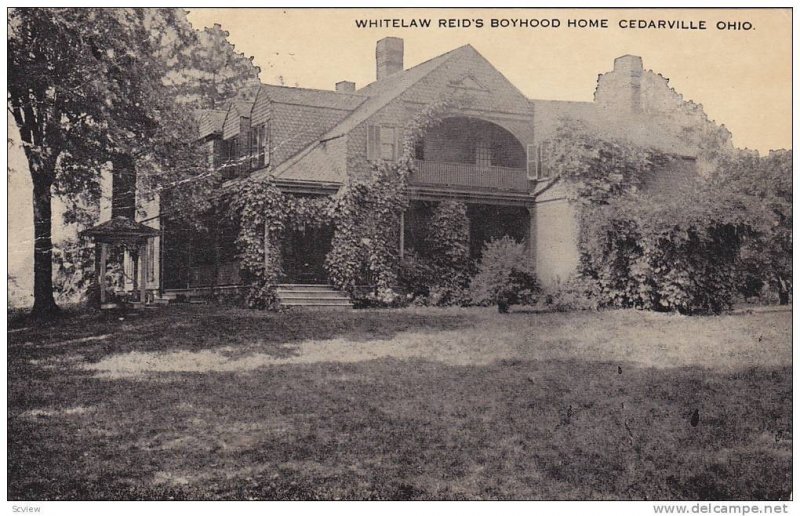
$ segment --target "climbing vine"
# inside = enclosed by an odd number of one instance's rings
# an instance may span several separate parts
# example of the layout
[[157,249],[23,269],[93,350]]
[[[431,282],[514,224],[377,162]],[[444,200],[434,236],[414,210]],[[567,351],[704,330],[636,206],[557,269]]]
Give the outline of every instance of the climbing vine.
[[399,260],[399,217],[408,207],[407,185],[409,176],[415,171],[415,147],[429,129],[440,123],[446,113],[465,102],[464,98],[450,98],[433,102],[420,111],[404,128],[399,158],[395,162],[379,161],[371,163],[371,172],[366,179],[351,175],[339,194],[334,210],[336,227],[331,250],[326,259],[326,269],[334,285],[356,297],[360,294],[356,288],[361,285],[371,286],[366,296],[390,305],[397,296],[391,288],[396,285]]
[[255,308],[275,309],[278,305],[276,287],[283,274],[281,251],[283,238],[287,230],[296,230],[301,231],[320,227],[331,221],[333,200],[331,196],[317,197],[299,197],[281,192],[272,181],[248,179],[237,184],[231,205],[231,215],[240,218],[240,230],[237,240],[242,278],[245,285],[249,287],[246,298],[248,306]]
[[357,286],[369,285],[371,295],[390,303],[394,297],[392,288],[397,282],[399,216],[408,207],[407,182],[414,169],[414,149],[427,130],[440,122],[446,112],[464,102],[463,97],[432,102],[405,126],[398,160],[391,162],[382,160],[371,163],[371,173],[365,179],[352,173],[337,194],[330,196],[302,197],[284,193],[270,180],[247,179],[236,184],[232,192],[231,215],[240,219],[240,230],[237,241],[243,282],[249,287],[246,299],[249,307],[275,309],[278,305],[276,286],[283,275],[281,248],[287,231],[313,229],[332,223],[335,229],[331,249],[326,258],[325,266],[332,284],[354,296],[358,295]]

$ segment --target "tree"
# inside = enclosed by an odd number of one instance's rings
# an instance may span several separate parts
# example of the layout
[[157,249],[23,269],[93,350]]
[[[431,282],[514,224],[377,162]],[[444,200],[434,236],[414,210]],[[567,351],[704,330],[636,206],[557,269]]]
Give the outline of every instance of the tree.
[[99,170],[109,162],[119,165],[126,162],[142,180],[141,184],[151,192],[164,187],[203,178],[208,168],[193,146],[195,126],[192,111],[177,101],[191,86],[187,82],[180,84],[168,80],[189,63],[201,63],[205,58],[196,35],[186,20],[184,11],[176,9],[15,8],[8,14],[9,76],[8,108],[18,125],[33,184],[34,226],[34,315],[48,315],[58,310],[53,297],[52,270],[52,196],[58,194],[74,205],[96,203],[99,196]]
[[[18,125],[33,184],[34,230],[34,314],[45,315],[57,310],[52,291],[52,197],[55,191],[68,196],[97,197],[99,191],[94,172],[107,160],[107,151],[125,143],[126,137],[143,131],[150,120],[138,118],[137,97],[132,96],[127,78],[140,71],[131,52],[138,47],[129,28],[129,11],[107,10],[19,8],[10,10],[8,15],[9,79],[8,108]],[[132,124],[123,130],[126,121]]]
[[183,59],[180,67],[173,67],[168,76],[168,81],[180,90],[177,101],[182,104],[188,105],[196,109],[219,109],[226,107],[226,102],[234,98],[244,90],[259,86],[259,68],[252,63],[253,58],[236,51],[234,46],[228,41],[229,33],[218,24],[196,32],[196,43],[183,54]]

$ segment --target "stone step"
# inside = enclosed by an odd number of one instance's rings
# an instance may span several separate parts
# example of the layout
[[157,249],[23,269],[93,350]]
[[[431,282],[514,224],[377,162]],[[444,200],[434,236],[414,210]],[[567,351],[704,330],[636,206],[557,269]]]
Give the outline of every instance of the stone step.
[[341,299],[337,300],[313,299],[306,299],[304,300],[281,300],[281,305],[286,306],[312,306],[321,307],[325,306],[334,307],[341,307],[352,308],[352,304],[349,300]]
[[340,292],[331,291],[321,292],[310,292],[282,291],[278,291],[277,294],[281,299],[332,299],[336,300],[339,299],[350,300],[347,295]]
[[277,286],[276,291],[278,297],[280,301],[281,305],[294,308],[298,307],[320,309],[328,308],[341,309],[352,309],[352,304],[348,295],[327,285],[313,284],[282,284]]
[[333,287],[326,285],[300,284],[281,284],[276,286],[277,291],[292,291],[315,292],[338,292]]

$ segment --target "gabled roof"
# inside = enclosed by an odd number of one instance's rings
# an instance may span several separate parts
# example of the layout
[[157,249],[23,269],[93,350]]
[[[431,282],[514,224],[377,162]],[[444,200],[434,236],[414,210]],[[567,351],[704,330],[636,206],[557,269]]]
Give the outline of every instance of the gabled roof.
[[354,109],[367,99],[364,95],[326,90],[288,87],[275,85],[262,84],[261,87],[261,94],[265,94],[271,101],[277,103],[298,105],[310,107],[317,107],[350,111]]
[[[356,94],[364,100],[347,116],[319,139],[288,160],[278,165],[271,174],[276,177],[293,178],[301,171],[310,174],[304,179],[326,182],[334,181],[341,182],[345,179],[343,167],[344,159],[344,146],[334,145],[326,146],[325,143],[343,136],[368,119],[378,111],[447,61],[462,53],[475,50],[469,45],[465,45],[417,65],[374,82],[358,90]],[[326,161],[330,164],[341,162],[342,166],[325,168],[318,166]],[[257,173],[256,177],[265,177],[266,171]],[[288,172],[295,166],[300,167],[299,171]]]
[[127,217],[121,216],[117,216],[107,221],[81,232],[81,236],[94,238],[97,242],[120,241],[135,241],[150,237],[154,237],[160,235],[159,231],[155,229],[138,222],[134,221]]
[[235,108],[239,116],[249,118],[251,114],[251,111],[255,101],[254,100],[236,100],[232,101],[232,107]]
[[210,109],[202,111],[198,114],[199,138],[203,138],[212,134],[221,134],[227,113],[227,111]]
[[357,93],[371,97],[340,123],[323,136],[322,140],[346,134],[373,115],[379,110],[443,64],[458,54],[474,49],[469,45],[465,45],[408,69],[389,76],[374,82],[360,89]]

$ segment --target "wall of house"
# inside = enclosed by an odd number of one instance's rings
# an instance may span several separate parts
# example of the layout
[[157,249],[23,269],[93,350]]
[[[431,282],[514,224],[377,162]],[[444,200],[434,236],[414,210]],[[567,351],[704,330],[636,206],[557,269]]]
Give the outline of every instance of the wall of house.
[[649,174],[645,178],[642,187],[642,191],[654,195],[673,195],[677,192],[689,188],[700,181],[701,177],[698,171],[698,163],[696,159],[685,157],[673,157],[667,162],[658,166]]
[[[358,174],[369,174],[369,166],[366,160],[367,126],[373,124],[387,124],[402,127],[426,106],[445,98],[451,98],[456,95],[465,96],[464,108],[453,111],[453,116],[467,116],[489,121],[509,131],[521,144],[524,150],[526,144],[533,141],[532,111],[528,100],[479,54],[473,48],[465,48],[457,51],[456,55],[427,75],[349,133],[347,160],[348,171]],[[468,89],[458,87],[459,81],[469,78],[471,84],[477,84],[484,89]]]
[[430,130],[424,140],[424,159],[428,161],[475,164],[476,160],[475,151],[478,142],[484,142],[492,151],[492,165],[516,168],[525,168],[525,151],[523,146],[513,135],[496,125],[479,119],[458,117],[445,119],[442,123]]
[[575,272],[579,263],[578,241],[579,235],[576,207],[556,188],[542,195],[535,207],[534,223],[536,271],[540,281],[544,286],[551,286],[564,281],[571,277]]

